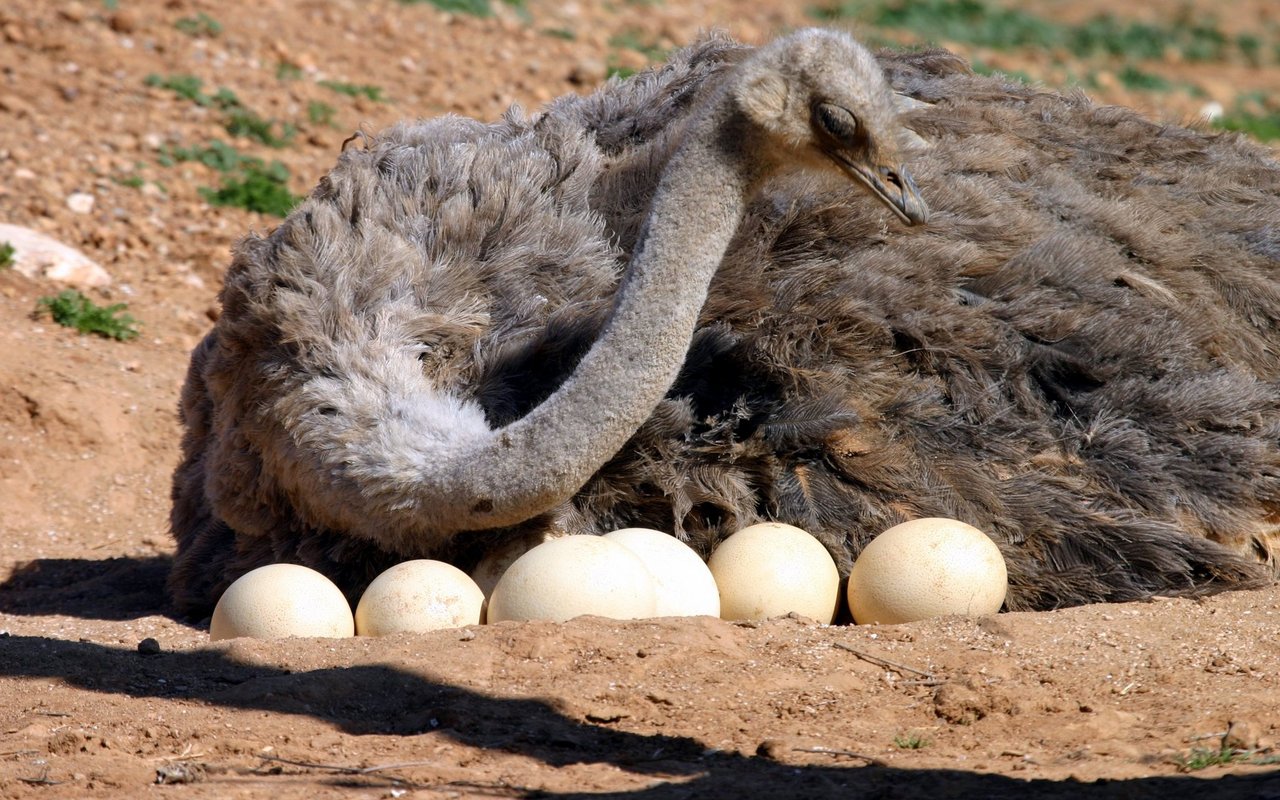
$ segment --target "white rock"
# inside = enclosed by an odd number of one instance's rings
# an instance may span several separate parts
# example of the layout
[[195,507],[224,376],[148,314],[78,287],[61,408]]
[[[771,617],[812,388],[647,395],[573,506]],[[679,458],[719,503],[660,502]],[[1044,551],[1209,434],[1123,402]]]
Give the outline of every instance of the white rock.
[[1225,112],[1223,105],[1219,102],[1215,101],[1210,101],[1202,106],[1199,113],[1204,120],[1212,122],[1221,118]]
[[31,279],[44,278],[60,283],[80,288],[98,288],[110,285],[113,279],[102,267],[77,250],[31,229],[14,225],[0,224],[0,244],[7,243],[14,248],[14,270]]
[[95,204],[95,196],[89,193],[80,192],[76,192],[69,195],[66,200],[67,207],[73,212],[79,214],[88,214],[92,212]]

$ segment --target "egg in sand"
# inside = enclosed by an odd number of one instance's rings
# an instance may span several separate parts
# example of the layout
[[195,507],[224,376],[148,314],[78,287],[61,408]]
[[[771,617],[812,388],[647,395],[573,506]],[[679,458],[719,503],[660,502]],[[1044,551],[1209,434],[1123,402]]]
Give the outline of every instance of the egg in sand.
[[655,595],[654,616],[720,616],[720,597],[716,583],[706,564],[696,552],[672,535],[656,530],[641,528],[625,528],[604,535],[604,539],[616,542],[629,549],[644,562],[654,581]]
[[848,604],[855,621],[859,623],[895,624],[946,615],[982,615],[996,613],[1003,603],[1008,585],[1006,564],[997,545],[981,530],[960,521],[944,518],[923,518],[900,524],[882,532],[866,546],[853,565],[847,589]]
[[487,622],[541,620],[561,622],[584,614],[620,619],[653,617],[655,605],[654,581],[642,560],[623,545],[600,536],[572,535],[550,540],[532,549],[514,561],[497,582],[488,601]]
[[782,523],[762,523],[744,528],[725,539],[711,555],[708,565],[718,587],[721,601],[721,617],[728,620],[761,620],[794,612],[824,623],[832,622],[839,606],[839,575],[832,556],[819,541],[802,529]]
[[484,597],[482,590],[466,573],[447,563],[431,560],[413,560],[400,563],[384,571],[372,581],[361,597],[355,612],[356,633],[365,636],[380,636],[403,632],[420,632],[479,624]]
[[243,637],[266,639],[290,637],[351,637],[354,633],[354,620],[349,604],[337,586],[321,573],[301,565],[280,563],[259,567],[240,577],[227,588],[216,605],[210,624],[210,638],[216,640]]

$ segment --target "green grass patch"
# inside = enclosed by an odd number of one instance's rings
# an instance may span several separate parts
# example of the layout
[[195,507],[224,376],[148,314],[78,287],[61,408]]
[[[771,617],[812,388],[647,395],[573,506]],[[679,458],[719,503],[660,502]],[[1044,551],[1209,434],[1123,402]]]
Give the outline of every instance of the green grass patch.
[[[609,46],[617,50],[629,50],[640,54],[650,62],[660,62],[666,60],[667,50],[656,44],[646,40],[641,32],[634,30],[624,30],[611,37],[608,42]],[[628,78],[640,70],[635,68],[618,64],[613,58],[609,58],[606,63],[606,78]]]
[[999,49],[1034,48],[1064,48],[1080,57],[1104,55],[1132,61],[1160,59],[1170,49],[1190,61],[1220,61],[1236,56],[1255,64],[1261,62],[1265,42],[1251,33],[1231,38],[1212,21],[1193,18],[1189,9],[1175,16],[1169,23],[1153,24],[1121,19],[1109,14],[1098,15],[1078,25],[1063,25],[1029,12],[984,0],[832,0],[811,10],[811,15],[826,21],[852,19],[880,27],[905,29],[930,42],[950,41]]
[[15,261],[16,249],[9,241],[0,242],[0,269],[7,269],[13,267]]
[[357,84],[328,80],[320,80],[317,84],[335,92],[353,97],[364,97],[372,101],[380,102],[385,99],[382,88],[377,86],[365,84]]
[[243,106],[232,90],[221,87],[212,94],[205,93],[203,89],[203,80],[196,76],[187,74],[178,74],[163,76],[153,73],[144,78],[144,85],[169,90],[181,98],[191,101],[200,106],[227,109]]
[[575,32],[567,28],[549,28],[542,30],[542,33],[547,36],[560,39],[567,41],[573,41],[577,39]]
[[1264,59],[1262,39],[1252,34],[1238,34],[1235,40],[1235,46],[1250,66],[1257,67],[1262,65]]
[[230,90],[224,87],[219,87],[217,91],[209,97],[209,105],[225,110],[243,108],[243,105],[237,96]]
[[194,161],[220,172],[230,172],[239,168],[247,159],[232,147],[224,142],[213,140],[207,146],[186,148],[166,148],[162,150],[158,160],[162,166],[171,166],[176,163]]
[[139,333],[136,320],[124,312],[126,305],[122,303],[104,307],[96,305],[93,301],[77,290],[70,289],[60,292],[56,297],[43,297],[38,299],[38,308],[47,311],[56,323],[65,327],[71,327],[83,334],[91,333],[123,341],[137,337]]
[[923,34],[934,40],[961,41],[998,48],[1009,48],[1029,46],[1046,46],[1060,36],[1056,26],[1042,18],[1017,10],[988,5],[980,0],[917,0],[882,5],[875,13],[874,22],[883,27],[905,28]]
[[319,101],[309,101],[307,109],[308,120],[314,125],[318,125],[329,126],[333,125],[336,114],[336,109],[332,106],[326,103]]
[[851,19],[862,19],[866,17],[868,3],[858,0],[831,0],[820,5],[810,6],[807,11],[810,17],[825,22],[838,22]]
[[144,78],[144,85],[168,90],[173,92],[182,98],[203,106],[210,105],[210,99],[202,90],[203,82],[199,77],[187,74],[178,74],[167,76],[151,73]]
[[[493,15],[493,9],[490,0],[400,0],[400,4],[407,5],[430,4],[443,12],[465,14],[478,17],[489,17]],[[531,22],[531,17],[526,6],[525,0],[501,0],[502,4],[515,9],[520,17],[526,22]]]
[[1146,60],[1160,58],[1172,41],[1160,27],[1138,22],[1121,23],[1109,14],[1089,20],[1075,28],[1065,31],[1064,42],[1078,57],[1099,54],[1126,57],[1137,60]]
[[611,37],[608,42],[611,47],[631,50],[641,54],[651,61],[664,61],[667,55],[667,51],[656,44],[645,40],[640,32],[633,30],[624,30]]
[[882,27],[906,29],[929,41],[953,41],[1004,49],[1028,46],[1045,47],[1061,38],[1058,29],[1053,23],[1023,11],[992,5],[984,0],[884,0],[880,3],[869,0],[835,0],[810,9],[810,14],[824,21],[856,20]]
[[202,79],[191,75],[171,75],[167,77],[152,73],[144,79],[144,85],[166,89],[203,107],[217,108],[225,112],[224,126],[231,135],[250,138],[274,148],[286,147],[291,141],[297,130],[290,123],[264,118],[243,104],[233,91],[221,86],[212,94],[204,93]]
[[1215,125],[1222,129],[1244,133],[1260,141],[1271,141],[1280,140],[1280,111],[1273,111],[1258,113],[1238,109],[1215,120]]
[[915,750],[922,749],[928,746],[930,743],[926,738],[914,733],[896,735],[893,742],[898,749]]
[[117,184],[123,186],[130,188],[139,189],[144,185],[146,181],[142,176],[135,174],[128,175],[112,176],[111,180]]
[[206,201],[215,206],[239,207],[252,211],[284,217],[300,199],[288,190],[289,171],[279,160],[266,163],[260,158],[244,155],[228,144],[215,140],[202,147],[169,148],[162,151],[158,160],[163,167],[185,162],[197,162],[225,175],[218,189],[203,187],[198,192]]
[[1209,767],[1229,764],[1245,759],[1247,754],[1228,748],[1211,749],[1207,748],[1193,748],[1187,755],[1178,757],[1175,762],[1179,771],[1184,772],[1198,771]]
[[979,74],[1002,77],[1026,84],[1032,84],[1036,81],[1030,74],[1020,70],[1009,70],[997,69],[976,59],[970,62],[973,70]]
[[288,188],[289,171],[279,160],[267,164],[258,159],[243,159],[239,173],[225,178],[219,189],[200,188],[200,195],[213,206],[237,207],[260,213],[283,217],[302,199],[292,194]]
[[301,79],[304,73],[301,68],[293,64],[286,62],[281,62],[277,64],[275,75],[277,79],[283,81],[289,81]]
[[613,78],[624,79],[636,74],[638,70],[630,67],[618,65],[610,62],[606,67],[606,78]]
[[492,11],[489,0],[400,0],[401,4],[412,5],[426,2],[444,12],[465,14],[480,17],[488,17],[492,15]]
[[255,112],[244,107],[238,107],[229,111],[224,126],[230,135],[249,138],[273,148],[282,148],[288,145],[296,134],[296,127],[290,123],[262,117]]
[[215,19],[202,11],[193,16],[180,18],[174,24],[175,28],[189,36],[198,37],[215,37],[221,34],[224,27]]
[[1127,88],[1133,90],[1163,92],[1171,91],[1174,85],[1168,80],[1158,75],[1144,71],[1130,64],[1122,68],[1118,75],[1120,82]]

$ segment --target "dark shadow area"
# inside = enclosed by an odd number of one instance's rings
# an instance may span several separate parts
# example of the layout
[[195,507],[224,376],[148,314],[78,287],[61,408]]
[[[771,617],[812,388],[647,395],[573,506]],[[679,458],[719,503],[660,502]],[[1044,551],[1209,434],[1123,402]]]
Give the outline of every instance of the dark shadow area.
[[435,731],[467,745],[517,753],[554,766],[603,762],[634,773],[675,777],[677,781],[630,792],[557,794],[516,788],[500,794],[546,798],[622,798],[656,800],[752,796],[752,800],[815,797],[897,798],[1115,798],[1280,799],[1280,771],[1213,779],[1179,776],[1096,782],[1029,780],[954,770],[912,770],[863,765],[793,766],[763,757],[709,751],[696,739],[658,734],[635,734],[568,718],[541,700],[496,698],[459,687],[433,682],[381,664],[296,672],[237,663],[216,650],[149,655],[90,643],[14,636],[0,638],[0,673],[17,677],[56,678],[87,690],[143,698],[176,698],[232,707],[314,717],[352,734],[413,735]]
[[125,620],[158,614],[173,617],[164,584],[172,564],[172,558],[166,555],[145,558],[117,557],[102,559],[35,559],[19,565],[0,586],[0,613],[28,616],[63,615],[88,619]]

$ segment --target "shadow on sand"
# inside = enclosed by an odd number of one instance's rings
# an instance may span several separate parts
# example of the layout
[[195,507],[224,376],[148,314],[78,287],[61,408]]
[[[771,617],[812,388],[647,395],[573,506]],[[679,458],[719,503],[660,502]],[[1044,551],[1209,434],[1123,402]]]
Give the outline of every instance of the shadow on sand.
[[[485,794],[545,798],[623,798],[651,800],[753,796],[753,800],[817,797],[896,798],[1160,798],[1280,798],[1280,775],[1276,772],[1205,780],[1184,775],[1085,784],[1072,780],[1020,780],[1004,776],[952,770],[906,770],[874,765],[793,766],[759,756],[709,751],[697,740],[680,736],[629,733],[569,718],[541,700],[500,698],[425,679],[384,664],[332,667],[298,672],[237,662],[218,649],[145,655],[133,650],[37,637],[0,637],[0,674],[17,677],[54,678],[89,691],[139,698],[167,698],[316,718],[354,735],[444,735],[467,745],[516,753],[557,767],[577,763],[602,763],[656,778],[652,786],[631,792],[558,794],[515,786],[483,787]],[[315,779],[336,786],[392,786],[386,776],[315,775]]]
[[24,616],[62,615],[87,619],[126,620],[153,615],[172,616],[164,584],[173,561],[170,556],[154,556],[149,558],[117,557],[97,560],[87,559],[37,559],[20,564],[0,586],[0,613]]

